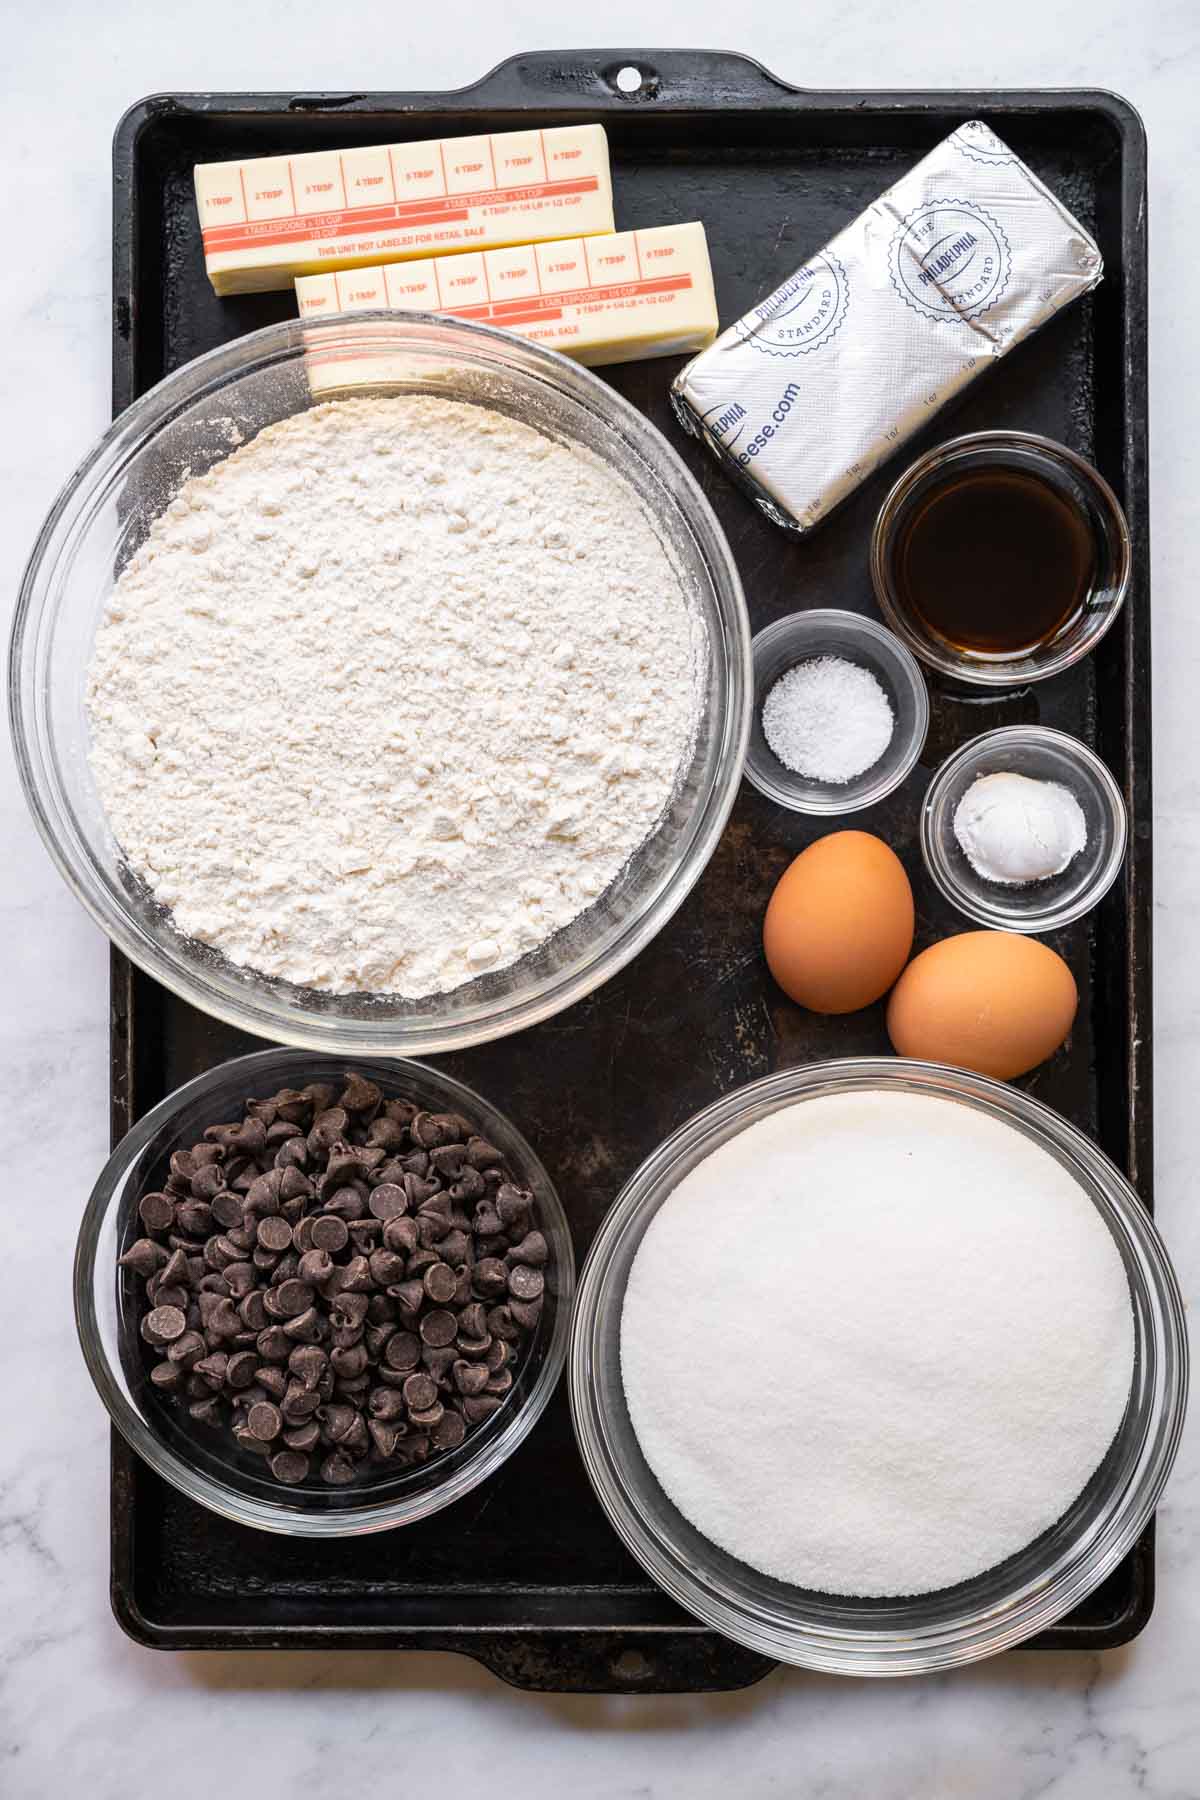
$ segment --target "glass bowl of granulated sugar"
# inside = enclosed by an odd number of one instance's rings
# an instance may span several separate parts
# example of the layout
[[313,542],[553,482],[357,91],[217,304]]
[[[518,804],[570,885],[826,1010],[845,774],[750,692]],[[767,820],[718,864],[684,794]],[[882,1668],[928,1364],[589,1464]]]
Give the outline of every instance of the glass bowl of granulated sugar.
[[605,1217],[579,1281],[568,1364],[575,1435],[598,1497],[624,1544],[664,1589],[705,1624],[767,1656],[832,1673],[879,1676],[925,1673],[976,1660],[1030,1639],[1076,1607],[1129,1553],[1148,1522],[1174,1460],[1186,1409],[1187,1345],[1179,1285],[1149,1214],[1113,1163],[1068,1123],[1020,1090],[943,1065],[866,1057],[785,1070],[726,1095],[684,1125],[645,1161]]
[[485,1042],[550,1016],[606,981],[658,933],[699,877],[717,842],[739,785],[750,714],[749,626],[737,572],[714,515],[674,451],[646,419],[590,371],[500,330],[424,315],[364,314],[262,329],[197,359],[134,401],[78,469],[48,517],[24,577],[11,645],[10,702],[19,765],[30,809],[61,874],[116,946],[145,971],[206,1013],[272,1040],[343,1054],[421,1054]]

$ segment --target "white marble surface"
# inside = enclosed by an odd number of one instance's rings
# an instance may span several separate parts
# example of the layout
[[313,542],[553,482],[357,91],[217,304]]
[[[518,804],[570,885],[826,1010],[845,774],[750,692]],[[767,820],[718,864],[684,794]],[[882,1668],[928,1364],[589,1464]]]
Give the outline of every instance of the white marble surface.
[[[8,1142],[0,1242],[3,1267],[4,1401],[0,1449],[0,1796],[31,1800],[72,1792],[113,1800],[166,1787],[176,1800],[207,1794],[350,1793],[368,1779],[388,1793],[434,1783],[463,1792],[702,1797],[727,1792],[883,1800],[1098,1800],[1135,1793],[1184,1800],[1200,1796],[1200,1431],[1192,1429],[1160,1519],[1158,1612],[1141,1640],[1103,1658],[1018,1655],[941,1680],[857,1685],[784,1672],[736,1697],[627,1700],[540,1698],[512,1693],[470,1663],[447,1657],[154,1655],[125,1640],[107,1610],[107,1430],[76,1351],[69,1300],[69,1255],[80,1207],[106,1147],[106,947],[59,883],[34,836],[7,757],[0,768],[0,935],[5,1003],[0,1019]],[[136,97],[157,89],[457,86],[511,51],[563,42],[726,45],[750,51],[786,77],[813,86],[998,84],[1105,85],[1126,93],[1144,112],[1151,141],[1156,808],[1158,1212],[1189,1293],[1200,1287],[1200,1208],[1192,1175],[1200,1050],[1200,969],[1192,924],[1200,872],[1200,763],[1195,724],[1200,658],[1197,396],[1200,391],[1196,164],[1200,13],[1195,0],[1010,0],[1004,8],[872,0],[816,9],[745,0],[733,11],[713,0],[613,0],[592,12],[530,0],[485,9],[443,0],[436,11],[360,1],[373,28],[345,29],[326,2],[50,0],[32,7],[5,0],[0,132],[7,174],[0,188],[10,336],[0,367],[0,590],[10,604],[26,552],[57,487],[109,418],[109,137],[118,114]],[[51,1130],[65,1144],[52,1161],[43,1145]]]

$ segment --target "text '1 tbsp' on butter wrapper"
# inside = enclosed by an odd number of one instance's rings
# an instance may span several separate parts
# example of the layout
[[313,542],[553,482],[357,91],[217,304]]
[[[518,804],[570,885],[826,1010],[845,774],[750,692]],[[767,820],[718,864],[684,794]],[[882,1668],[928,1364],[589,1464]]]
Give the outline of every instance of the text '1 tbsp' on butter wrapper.
[[681,421],[704,440],[771,518],[792,531],[807,532],[981,371],[1100,280],[1104,266],[1096,242],[1053,194],[984,123],[965,122],[819,252],[680,371],[671,394]]

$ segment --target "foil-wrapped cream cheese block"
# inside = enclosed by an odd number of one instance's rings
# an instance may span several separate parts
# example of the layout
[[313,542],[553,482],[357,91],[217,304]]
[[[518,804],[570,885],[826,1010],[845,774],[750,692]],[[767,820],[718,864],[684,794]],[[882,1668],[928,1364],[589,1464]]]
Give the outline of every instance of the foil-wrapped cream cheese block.
[[672,388],[673,402],[683,424],[703,439],[770,517],[791,531],[808,532],[979,373],[1102,279],[1102,257],[1092,237],[1030,169],[985,124],[970,120],[955,131],[804,265],[682,369]]

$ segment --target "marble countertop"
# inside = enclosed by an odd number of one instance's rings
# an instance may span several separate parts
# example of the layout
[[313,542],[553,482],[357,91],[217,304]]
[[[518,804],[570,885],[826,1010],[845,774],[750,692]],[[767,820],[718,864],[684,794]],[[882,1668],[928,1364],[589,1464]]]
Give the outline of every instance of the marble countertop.
[[[60,884],[34,835],[8,756],[0,764],[0,940],[5,968],[0,1053],[11,1130],[4,1225],[5,1417],[0,1444],[0,1793],[8,1800],[44,1800],[63,1791],[121,1800],[165,1786],[176,1800],[209,1794],[350,1793],[363,1786],[573,1796],[785,1795],[825,1800],[1098,1800],[1137,1793],[1170,1800],[1200,1796],[1200,1431],[1192,1427],[1160,1518],[1158,1611],[1139,1641],[1106,1657],[1017,1654],[951,1676],[905,1683],[854,1684],[783,1671],[740,1695],[657,1699],[547,1698],[514,1693],[465,1659],[395,1655],[156,1655],[125,1639],[108,1612],[108,1429],[77,1352],[70,1307],[70,1255],[81,1205],[106,1151],[106,945]],[[1114,87],[1142,109],[1151,143],[1156,862],[1157,1212],[1189,1295],[1200,1290],[1200,1209],[1191,1172],[1200,1056],[1200,968],[1193,923],[1200,882],[1200,764],[1195,725],[1200,643],[1195,570],[1200,558],[1196,190],[1200,15],[1194,0],[1011,0],[1003,9],[867,0],[818,12],[747,0],[732,14],[713,0],[612,0],[594,16],[531,0],[487,12],[450,0],[436,10],[362,6],[375,30],[340,30],[325,0],[290,0],[286,8],[212,0],[201,10],[174,0],[53,0],[10,23],[0,81],[10,338],[0,370],[0,591],[11,599],[44,509],[109,417],[109,138],[128,103],[152,90],[456,87],[513,51],[568,40],[653,45],[712,43],[746,50],[786,77],[813,87],[1042,85]]]

